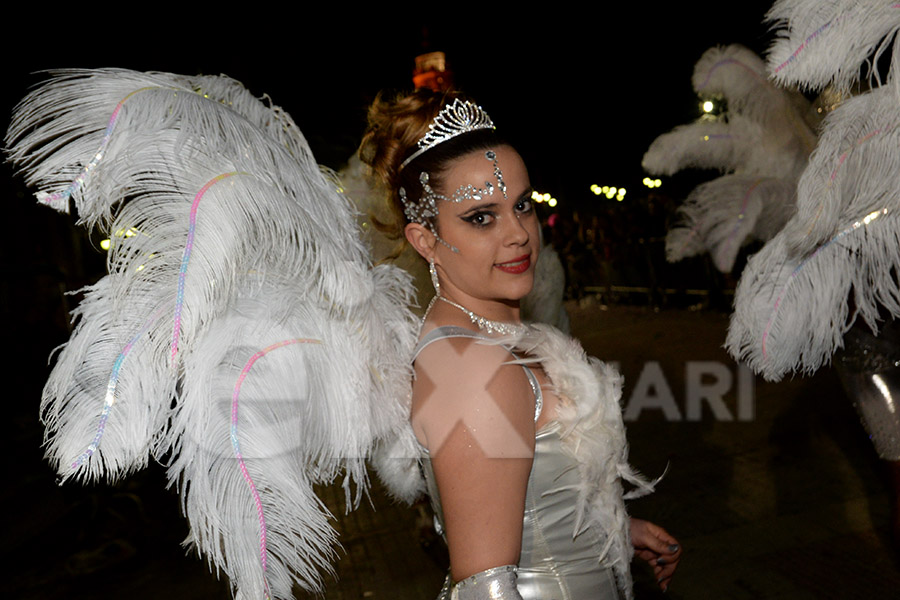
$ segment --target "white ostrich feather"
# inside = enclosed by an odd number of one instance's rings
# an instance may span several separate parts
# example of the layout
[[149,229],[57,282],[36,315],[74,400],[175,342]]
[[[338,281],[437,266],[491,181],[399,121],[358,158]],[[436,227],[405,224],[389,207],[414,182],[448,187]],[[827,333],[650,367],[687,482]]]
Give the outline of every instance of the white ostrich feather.
[[[900,6],[895,2],[831,2],[784,0],[775,3],[768,16],[782,31],[769,56],[769,66],[775,80],[811,90],[831,86],[844,96],[859,79],[861,64],[869,62],[869,84],[877,87],[843,102],[823,122],[818,144],[798,183],[797,211],[778,235],[750,260],[738,287],[726,347],[766,378],[776,380],[791,372],[812,373],[827,362],[842,343],[844,333],[861,317],[876,334],[883,314],[900,317],[900,236],[897,225],[900,191],[896,175],[900,166],[900,107],[896,75],[898,46],[893,39],[900,25]],[[882,85],[877,70],[871,66],[893,41],[890,80]]]
[[766,66],[762,59],[749,49],[738,44],[710,48],[703,55],[696,65],[692,79],[694,89],[700,96],[719,95],[727,98],[729,118],[737,114],[756,123],[765,134],[772,146],[784,147],[791,155],[799,154],[801,162],[815,145],[815,135],[803,119],[803,114],[808,108],[809,104],[801,95],[776,86],[767,77]]
[[716,168],[726,175],[696,187],[681,208],[682,222],[670,231],[667,237],[667,260],[674,261],[706,252],[710,253],[717,268],[725,273],[732,270],[739,249],[750,240],[768,241],[784,224],[794,212],[794,188],[815,143],[815,135],[804,120],[810,104],[798,95],[775,87],[766,79],[763,61],[743,46],[734,45],[709,49],[696,64],[693,80],[695,90],[702,95],[720,95],[727,100],[727,115],[718,119],[702,118],[694,123],[681,126],[655,140],[644,157],[644,168],[651,172],[667,175],[689,167]]
[[[724,171],[732,171],[744,162],[744,155],[753,140],[741,140],[727,122],[713,120],[701,120],[690,124],[678,126],[670,132],[657,137],[652,143],[642,160],[642,166],[648,172],[660,175],[671,175],[686,168],[716,169]],[[744,134],[756,139],[756,132],[750,131]]]
[[420,469],[419,460],[420,447],[411,428],[407,427],[398,430],[392,435],[382,439],[374,451],[370,463],[374,468],[379,479],[384,483],[386,491],[396,501],[411,504],[424,495],[426,491],[425,482]]
[[[111,275],[85,290],[85,297],[72,314],[78,322],[69,342],[63,346],[44,389],[41,410],[42,419],[46,426],[46,453],[63,481],[72,478],[85,482],[106,479],[114,481],[147,465],[158,434],[165,428],[168,407],[165,402],[144,402],[143,398],[172,398],[176,387],[168,363],[171,327],[159,327],[161,308],[152,296],[135,295],[132,310],[117,310],[110,300]],[[174,303],[174,294],[170,294],[163,303],[167,309]]]
[[739,115],[729,115],[727,120],[703,120],[680,126],[654,140],[641,162],[647,172],[662,175],[670,175],[687,168],[715,169],[727,173],[749,174],[797,180],[805,165],[806,159],[813,146],[801,140],[799,136],[785,140],[784,128],[764,129],[759,123]]
[[[329,515],[312,492],[312,485],[342,477],[348,508],[356,505],[367,484],[365,464],[375,440],[385,438],[407,422],[408,408],[398,401],[398,382],[409,382],[409,365],[390,358],[409,352],[413,339],[392,335],[391,326],[402,325],[401,332],[412,331],[399,308],[404,298],[394,298],[404,281],[394,270],[383,266],[375,272],[376,293],[390,300],[387,306],[363,305],[354,314],[330,315],[328,306],[317,306],[300,282],[291,278],[255,289],[252,294],[237,299],[228,314],[216,321],[185,362],[184,386],[169,434],[178,453],[169,470],[170,480],[179,482],[187,517],[192,525],[190,541],[204,550],[212,564],[231,574],[233,586],[260,598],[266,591],[259,549],[260,511],[264,517],[269,565],[265,573],[269,588],[277,597],[287,597],[294,581],[312,591],[320,587],[319,571],[330,569],[331,548],[337,536],[327,522]],[[244,515],[231,523],[226,536],[219,521],[223,514]],[[256,486],[262,509],[258,512],[249,480]],[[250,359],[264,347],[271,350],[251,364]],[[374,353],[364,361],[352,359],[361,351]],[[237,399],[234,384],[245,373]],[[233,436],[238,438],[241,459],[237,459]],[[250,480],[236,467],[243,460]],[[325,551],[311,554],[308,547],[321,548]],[[382,327],[378,320],[385,319],[389,327]]]
[[64,478],[115,478],[144,465],[152,454],[170,457],[170,480],[180,486],[192,540],[216,568],[226,570],[237,593],[288,599],[293,582],[315,591],[331,557],[335,536],[310,485],[343,476],[349,506],[357,504],[367,485],[364,463],[375,445],[407,423],[411,356],[417,323],[405,307],[412,296],[408,276],[391,267],[371,268],[350,207],[332,178],[319,170],[300,132],[285,113],[254,98],[240,84],[225,77],[195,77],[117,70],[65,71],[20,103],[6,138],[9,156],[41,190],[40,200],[65,211],[71,196],[83,224],[107,226],[112,236],[108,276],[87,291],[74,335],[62,352],[44,392],[42,411],[47,426],[48,454]]
[[797,177],[805,165],[806,158],[815,144],[815,136],[802,117],[810,104],[797,95],[775,87],[766,80],[763,61],[743,46],[733,45],[708,49],[695,66],[693,81],[695,89],[701,96],[720,95],[727,100],[727,118],[716,119],[702,118],[692,124],[680,126],[654,141],[644,158],[644,168],[653,173],[669,175],[685,168],[713,168],[728,172],[760,174],[769,177]]
[[750,240],[768,240],[782,227],[793,211],[795,188],[783,180],[744,175],[727,175],[700,185],[693,190],[679,210],[683,222],[668,231],[666,242],[667,259],[672,262],[708,251],[717,267],[722,273],[731,271],[739,251],[743,244]]
[[[753,95],[766,94],[774,90],[766,83],[766,73],[764,61],[752,51],[738,43],[733,45],[712,47],[705,52],[695,65],[692,80],[693,89],[699,94],[720,94],[734,97],[729,108],[741,112],[754,109],[754,105],[761,102],[752,102]],[[765,119],[764,113],[757,116]]]
[[[900,270],[900,233],[896,212],[875,211],[853,222],[807,257],[800,259],[791,259],[786,247],[786,232],[780,233],[750,260],[742,275],[736,294],[735,305],[726,343],[728,351],[767,379],[777,381],[790,372],[812,373],[828,362],[834,351],[841,347],[843,335],[859,316],[876,332],[879,328],[878,306],[884,307],[894,316],[900,316],[900,285],[897,275]],[[851,295],[854,307],[851,312]]]
[[[829,85],[843,92],[849,91],[860,78],[860,66],[869,60],[871,66],[887,48],[900,26],[900,7],[891,0],[778,0],[766,15],[779,35],[768,53],[769,70],[776,83],[819,91]],[[869,68],[869,76],[877,81],[877,70]]]
[[900,90],[892,83],[847,100],[826,118],[817,148],[799,182],[798,189],[797,216],[785,225],[786,251],[790,257],[801,258],[812,252],[854,221],[872,212],[885,208],[900,210],[900,184],[896,178],[900,168]]
[[826,118],[819,143],[798,185],[797,213],[784,228],[747,266],[735,296],[735,313],[730,326],[727,345],[732,354],[743,359],[769,379],[778,379],[791,370],[811,373],[830,360],[831,355],[842,345],[842,336],[859,316],[877,333],[881,310],[900,318],[900,296],[897,273],[900,268],[900,241],[896,221],[900,206],[900,187],[895,176],[900,168],[900,111],[897,107],[898,91],[893,82],[846,101]]

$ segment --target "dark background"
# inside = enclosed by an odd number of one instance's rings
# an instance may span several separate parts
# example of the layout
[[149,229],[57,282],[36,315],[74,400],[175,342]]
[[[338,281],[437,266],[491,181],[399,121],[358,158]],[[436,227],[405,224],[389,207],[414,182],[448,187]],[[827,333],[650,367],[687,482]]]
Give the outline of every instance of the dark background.
[[5,123],[11,107],[42,76],[30,74],[41,69],[68,67],[116,67],[184,73],[225,74],[241,81],[256,95],[268,94],[295,118],[322,163],[337,168],[353,151],[364,128],[365,108],[379,90],[409,89],[414,57],[424,51],[444,50],[455,73],[457,85],[480,102],[525,155],[537,187],[576,202],[592,183],[625,186],[640,185],[640,157],[655,136],[697,116],[697,101],[689,83],[694,63],[708,47],[739,42],[761,53],[772,39],[762,21],[770,1],[751,1],[714,5],[697,1],[601,4],[588,12],[546,7],[541,11],[493,10],[466,4],[419,17],[371,14],[339,20],[335,11],[325,11],[331,16],[312,18],[297,7],[264,16],[210,10],[208,17],[169,20],[157,13],[134,12],[130,18],[118,18],[108,10],[83,18],[75,13],[30,20],[7,20],[7,27],[16,30],[7,51],[0,123]]

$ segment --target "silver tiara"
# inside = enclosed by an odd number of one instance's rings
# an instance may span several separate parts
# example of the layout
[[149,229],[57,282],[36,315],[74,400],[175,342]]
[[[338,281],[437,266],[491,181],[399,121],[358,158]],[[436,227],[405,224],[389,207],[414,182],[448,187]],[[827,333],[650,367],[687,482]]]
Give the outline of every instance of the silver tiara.
[[484,129],[495,129],[494,124],[488,115],[479,105],[456,98],[453,102],[444,106],[429,126],[429,130],[417,143],[418,149],[401,163],[399,170],[401,171],[412,161],[426,151],[461,134]]

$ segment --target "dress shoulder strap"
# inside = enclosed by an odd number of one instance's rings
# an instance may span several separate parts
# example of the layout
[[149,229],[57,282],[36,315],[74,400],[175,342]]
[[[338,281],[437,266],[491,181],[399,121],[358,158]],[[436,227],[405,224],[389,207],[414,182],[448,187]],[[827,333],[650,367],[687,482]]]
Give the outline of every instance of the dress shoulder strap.
[[[494,341],[493,339],[478,332],[456,326],[441,326],[432,330],[420,340],[415,350],[413,361],[417,358],[421,351],[433,342],[448,338],[470,338],[480,340]],[[535,422],[537,422],[543,408],[543,399],[540,385],[534,372],[526,365],[521,364],[535,397]],[[520,359],[507,345],[502,345],[516,360]]]
[[432,343],[443,339],[464,337],[468,338],[489,340],[487,339],[491,339],[475,331],[456,326],[441,326],[432,330],[421,339],[418,343],[415,350],[413,360],[417,358],[421,351],[426,347]]

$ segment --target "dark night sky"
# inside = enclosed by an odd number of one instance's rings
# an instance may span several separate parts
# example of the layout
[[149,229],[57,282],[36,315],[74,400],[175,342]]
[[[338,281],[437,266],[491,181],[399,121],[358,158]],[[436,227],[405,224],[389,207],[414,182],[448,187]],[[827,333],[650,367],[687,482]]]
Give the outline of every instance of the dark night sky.
[[548,9],[526,13],[496,10],[491,15],[480,8],[442,9],[439,16],[388,20],[384,14],[359,15],[353,19],[310,19],[309,9],[287,8],[277,14],[251,16],[214,11],[207,17],[184,18],[174,26],[166,17],[141,10],[128,13],[90,9],[90,18],[69,14],[7,23],[15,29],[6,50],[15,54],[7,63],[0,126],[8,122],[9,109],[40,77],[28,73],[46,68],[107,66],[188,73],[224,73],[240,80],[257,95],[266,93],[291,113],[309,139],[319,160],[335,168],[352,151],[363,129],[365,106],[379,90],[408,88],[414,57],[425,48],[445,51],[454,68],[458,85],[481,103],[525,155],[536,187],[559,196],[584,195],[590,183],[633,187],[641,181],[640,157],[655,136],[696,117],[697,103],[689,82],[693,65],[705,49],[717,44],[742,43],[762,53],[772,38],[762,20],[771,2],[750,0],[714,10],[705,2],[652,2],[583,11]]

